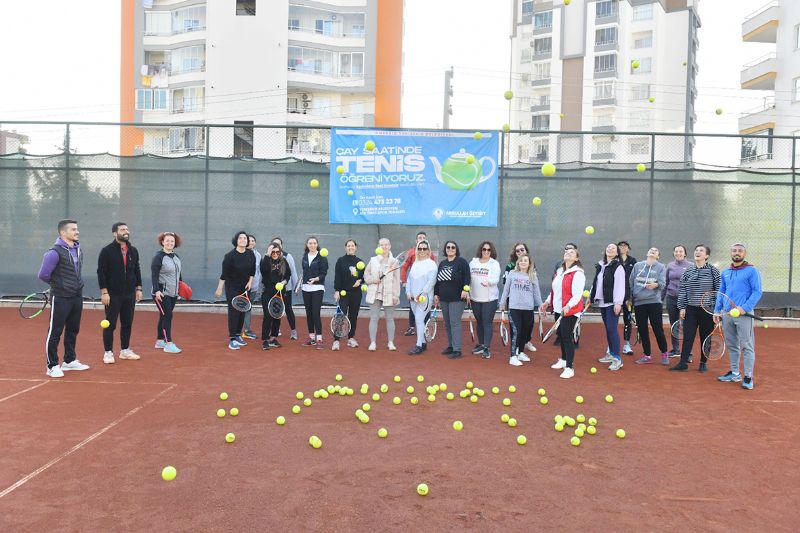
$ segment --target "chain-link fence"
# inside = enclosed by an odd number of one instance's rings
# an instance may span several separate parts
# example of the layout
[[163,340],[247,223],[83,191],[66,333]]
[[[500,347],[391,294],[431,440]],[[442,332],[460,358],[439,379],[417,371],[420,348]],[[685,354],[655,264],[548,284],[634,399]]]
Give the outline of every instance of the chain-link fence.
[[[287,250],[299,260],[306,236],[315,235],[331,252],[331,263],[342,253],[345,239],[354,237],[361,246],[359,256],[369,258],[380,236],[393,240],[395,252],[410,246],[418,229],[425,229],[437,250],[446,239],[456,240],[468,258],[484,238],[495,242],[503,265],[514,242],[525,242],[531,247],[539,272],[547,279],[566,241],[577,242],[587,263],[599,258],[606,244],[624,239],[632,243],[632,255],[640,258],[651,245],[661,248],[663,262],[669,262],[674,245],[705,243],[712,247],[712,263],[727,264],[729,244],[738,241],[748,244],[749,259],[761,270],[767,294],[763,302],[770,307],[798,307],[798,250],[794,243],[798,213],[794,137],[724,136],[613,132],[546,132],[512,131],[502,136],[498,227],[492,228],[342,225],[328,224],[329,127],[177,124],[4,123],[0,134],[0,190],[0,219],[6,231],[0,232],[0,295],[20,295],[42,287],[35,276],[43,253],[54,241],[59,218],[77,218],[86,257],[87,296],[98,295],[93,263],[101,247],[111,241],[111,224],[119,220],[130,224],[132,243],[139,248],[147,284],[149,260],[158,248],[154,237],[161,231],[176,231],[184,238],[180,253],[186,276],[200,299],[211,299],[222,259],[236,230],[255,233],[261,251],[273,235],[283,237]],[[692,156],[698,143],[721,143],[723,155],[735,162],[728,166],[697,162]],[[557,173],[545,178],[539,170],[544,161],[555,162]],[[588,224],[597,229],[591,237],[583,232]],[[536,195],[544,201],[538,208],[530,202]],[[311,178],[319,179],[319,189],[309,188]]]

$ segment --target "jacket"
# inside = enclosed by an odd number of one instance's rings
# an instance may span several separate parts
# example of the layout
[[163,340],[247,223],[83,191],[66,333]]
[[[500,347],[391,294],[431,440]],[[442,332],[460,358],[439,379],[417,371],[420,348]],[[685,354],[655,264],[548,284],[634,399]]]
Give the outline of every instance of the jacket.
[[82,270],[83,254],[79,244],[76,240],[74,247],[69,247],[66,242],[58,238],[51,249],[44,254],[42,263],[38,276],[40,280],[51,285],[51,295],[65,297],[81,296],[84,285],[81,274]]
[[304,284],[310,279],[315,278],[320,278],[314,285],[322,286],[324,289],[325,280],[329,267],[327,258],[322,256],[318,253],[312,260],[310,264],[308,260],[308,253],[304,253],[302,257],[302,271],[303,273],[301,283]]
[[[658,261],[649,266],[646,261],[641,261],[635,264],[629,278],[630,295],[634,306],[650,304],[656,303],[661,304],[661,294],[666,284],[666,267]],[[645,285],[656,282],[658,286],[654,289],[647,288]]]
[[565,306],[570,307],[565,316],[573,316],[583,311],[584,307],[582,296],[586,281],[585,274],[582,268],[576,265],[572,265],[565,273],[560,267],[557,271],[551,283],[551,290],[548,300],[552,308],[554,313],[562,314]]
[[100,289],[106,289],[110,295],[120,296],[125,295],[132,295],[137,289],[141,289],[142,282],[138,251],[132,244],[128,243],[126,257],[124,263],[120,244],[116,240],[101,249],[98,259],[97,276]]
[[629,293],[628,285],[624,267],[617,258],[606,264],[599,262],[595,265],[595,278],[590,293],[590,298],[593,303],[601,297],[597,296],[598,282],[603,302],[602,306],[613,304],[622,305]]
[[373,256],[368,263],[364,272],[364,280],[367,284],[366,303],[371,304],[378,300],[382,301],[384,305],[393,306],[395,301],[399,301],[401,281],[399,268],[385,275],[381,281],[381,276],[394,267],[395,263],[394,258],[384,259],[384,256]]
[[345,255],[337,259],[334,269],[334,290],[337,292],[344,290],[348,292],[361,292],[361,287],[354,287],[354,284],[359,280],[363,281],[363,274],[364,270],[359,270],[356,265],[363,260],[354,255]]
[[[733,265],[721,272],[720,291],[732,299],[735,304],[743,309],[751,315],[762,295],[762,290],[761,277],[759,271],[754,267],[745,261],[742,265],[737,267]],[[724,312],[728,312],[731,310],[723,308],[723,298],[718,298],[716,303],[715,312],[719,313]]]

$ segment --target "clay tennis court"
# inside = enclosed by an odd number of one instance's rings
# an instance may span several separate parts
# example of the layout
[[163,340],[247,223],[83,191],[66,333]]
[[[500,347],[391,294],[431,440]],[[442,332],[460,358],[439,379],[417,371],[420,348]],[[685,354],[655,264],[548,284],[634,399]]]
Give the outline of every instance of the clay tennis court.
[[[45,378],[43,346],[48,319],[21,320],[14,308],[0,309],[4,332],[0,340],[0,531],[83,530],[224,531],[373,530],[618,531],[625,530],[796,531],[796,512],[800,498],[800,463],[797,451],[800,360],[795,349],[797,329],[758,329],[755,391],[715,381],[727,359],[713,363],[709,374],[669,372],[659,364],[639,368],[629,357],[622,372],[612,373],[593,361],[599,355],[601,325],[587,325],[576,358],[576,379],[562,380],[549,367],[557,348],[540,346],[531,365],[510,368],[495,335],[494,357],[487,362],[471,355],[453,362],[438,354],[446,342],[443,330],[425,356],[408,358],[409,340],[401,337],[398,352],[356,350],[318,351],[285,341],[285,348],[262,353],[259,341],[235,353],[225,348],[225,315],[177,313],[174,336],[185,353],[175,356],[151,349],[156,313],[137,312],[132,346],[143,359],[103,365],[98,311],[84,311],[78,357],[93,368],[55,381]],[[569,444],[570,432],[554,432],[553,416],[580,413],[598,418],[598,432],[576,448]],[[337,372],[356,395],[317,400],[298,415],[290,414],[297,390],[308,394],[334,382]],[[469,379],[488,393],[475,405],[465,399],[426,401],[424,385],[443,382],[457,394]],[[369,383],[371,393],[385,382],[391,389],[376,403],[359,394],[361,383]],[[370,424],[360,424],[353,413],[366,400],[372,404]],[[174,465],[179,473],[173,482],[160,479],[163,466]],[[239,407],[239,417],[216,418],[217,408]],[[415,385],[420,405],[410,405],[405,387]],[[307,442],[311,434],[321,437],[324,447],[315,451]],[[515,429],[500,422],[502,412],[520,421]],[[421,498],[414,489],[423,481],[430,486],[430,495]],[[540,406],[536,390],[546,388],[549,404]],[[461,433],[451,429],[454,419],[465,423]],[[387,440],[376,437],[380,426],[389,429]],[[223,441],[227,431],[237,434],[233,445]],[[628,438],[616,439],[615,428],[625,428]],[[525,447],[515,443],[519,433],[529,438]],[[278,414],[288,418],[285,427],[274,424]],[[359,337],[364,345],[366,322],[361,320]],[[221,390],[231,394],[227,402],[218,400]],[[573,400],[578,393],[586,398],[580,407]],[[607,393],[615,397],[613,405],[602,400]],[[401,406],[391,404],[395,394],[403,399]],[[501,406],[504,397],[512,398],[511,407]]]

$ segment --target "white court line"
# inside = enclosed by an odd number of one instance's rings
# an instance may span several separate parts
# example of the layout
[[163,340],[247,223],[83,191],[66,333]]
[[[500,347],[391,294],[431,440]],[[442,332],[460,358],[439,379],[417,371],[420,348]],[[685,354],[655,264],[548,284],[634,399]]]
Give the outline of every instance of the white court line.
[[47,381],[42,381],[42,382],[23,390],[17,392],[5,397],[1,398],[0,397],[0,402],[2,402],[22,394],[26,392],[30,391],[47,384],[49,382]]
[[[162,382],[136,382],[114,381],[81,380],[70,380],[72,379],[65,380],[59,379],[57,383],[85,383],[108,384],[131,385],[163,385],[161,386],[175,385],[174,383]],[[47,380],[24,378],[0,378],[0,381],[21,381],[36,382],[43,381],[47,382],[51,381],[55,382],[52,378]]]
[[54,458],[44,465],[20,479],[12,485],[0,492],[0,500],[4,497],[26,483],[30,480],[67,457],[106,432],[122,422],[177,386],[177,384],[172,384],[153,397],[128,412],[74,446],[69,450],[59,456]]
[[796,400],[779,400],[759,399],[752,399],[748,400],[744,400],[747,402],[752,402],[773,403],[800,403],[800,401]]

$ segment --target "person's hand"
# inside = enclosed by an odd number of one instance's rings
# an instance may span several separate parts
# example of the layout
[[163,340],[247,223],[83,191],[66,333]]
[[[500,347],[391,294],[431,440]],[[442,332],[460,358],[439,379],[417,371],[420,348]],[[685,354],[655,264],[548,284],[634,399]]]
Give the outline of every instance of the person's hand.
[[214,294],[217,299],[220,299],[222,296],[222,291],[221,289],[217,289]]
[[362,281],[363,280],[359,279],[354,283],[353,287],[360,287]]
[[[631,301],[630,299],[625,301],[625,305],[628,307],[631,307],[632,305],[632,299]],[[619,314],[618,311],[617,314]]]
[[434,297],[434,303],[437,308],[440,304],[440,299],[438,295],[437,295],[435,296]]
[[739,316],[744,316],[746,312],[741,306],[737,306],[736,308],[739,312]]
[[540,307],[540,314],[544,315],[549,307],[549,301],[546,301],[542,303]]
[[645,285],[645,288],[653,290],[657,288],[658,288],[658,283],[649,283]]
[[162,300],[163,295],[161,291],[157,291],[154,295],[154,299],[158,302],[160,303]]
[[466,291],[462,291],[461,294],[461,299],[467,301],[468,303],[469,299],[469,293]]
[[339,301],[340,297],[340,293],[338,291],[334,291],[334,299],[337,303]]
[[716,312],[713,316],[713,320],[714,324],[718,324],[719,323],[721,319],[721,315],[717,313]]
[[569,311],[570,310],[569,306],[564,306],[562,310],[562,315],[566,315]]
[[104,306],[109,306],[110,304],[110,296],[108,293],[105,293],[101,294],[101,301]]
[[392,300],[393,304],[391,305],[396,306],[399,304],[399,297],[393,297]]
[[615,315],[619,315],[621,311],[622,307],[620,304],[615,304],[614,307],[614,311]]
[[135,296],[135,300],[137,303],[141,301],[143,294],[143,293],[142,289],[136,289]]
[[481,286],[486,287],[490,286],[489,285],[489,283],[487,282],[480,282]]
[[685,309],[681,309],[683,310],[680,310],[679,315],[681,320],[685,320],[685,316],[686,312]]
[[498,311],[503,312],[505,310],[505,306],[501,304],[498,308]]

